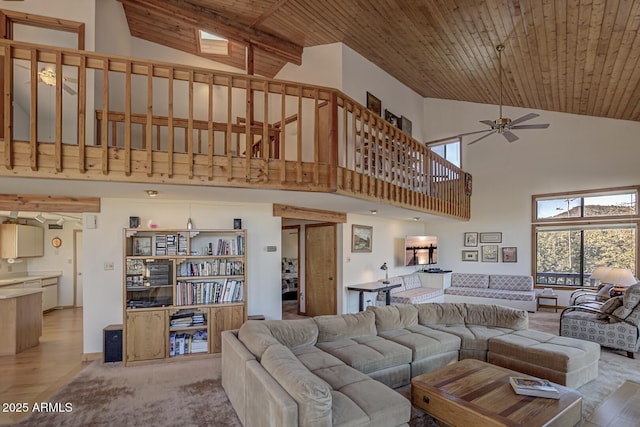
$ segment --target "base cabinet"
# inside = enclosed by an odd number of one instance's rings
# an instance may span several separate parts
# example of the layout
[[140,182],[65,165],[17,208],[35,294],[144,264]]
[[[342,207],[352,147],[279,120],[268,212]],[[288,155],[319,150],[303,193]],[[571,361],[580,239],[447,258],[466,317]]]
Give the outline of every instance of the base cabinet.
[[214,307],[210,308],[210,320],[211,324],[210,345],[210,353],[219,353],[222,351],[221,340],[221,332],[227,330],[237,329],[241,327],[244,321],[244,306],[238,305],[239,306],[221,307]]
[[148,310],[150,311],[127,312],[126,318],[126,328],[127,332],[126,337],[126,358],[127,362],[132,362],[145,360],[164,359],[167,355],[167,319],[165,310]]

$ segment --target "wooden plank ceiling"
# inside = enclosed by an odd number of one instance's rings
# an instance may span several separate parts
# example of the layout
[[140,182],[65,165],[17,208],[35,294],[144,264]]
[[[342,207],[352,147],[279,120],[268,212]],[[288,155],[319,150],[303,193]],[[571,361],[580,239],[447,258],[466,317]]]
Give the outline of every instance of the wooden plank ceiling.
[[[344,43],[423,96],[491,104],[498,104],[498,63],[495,46],[501,43],[506,46],[503,56],[505,105],[621,119],[640,121],[640,1],[621,0],[296,0],[121,0],[133,35],[190,52],[197,46],[194,30],[198,27],[236,41],[241,47],[250,42],[256,46],[255,73],[271,77],[288,61],[299,63],[301,48],[337,42]],[[236,66],[244,60],[239,56],[225,62]]]

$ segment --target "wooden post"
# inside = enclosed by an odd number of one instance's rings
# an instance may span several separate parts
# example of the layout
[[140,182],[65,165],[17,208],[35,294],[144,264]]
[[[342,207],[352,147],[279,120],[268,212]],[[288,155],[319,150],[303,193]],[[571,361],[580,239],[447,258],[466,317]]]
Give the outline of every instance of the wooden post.
[[213,112],[213,86],[214,78],[213,74],[208,74],[208,121],[207,125],[208,137],[208,150],[207,154],[208,158],[208,180],[213,180],[213,169],[214,161],[213,163],[214,147],[214,140],[213,119],[214,121]]
[[78,137],[79,159],[78,167],[81,174],[86,172],[86,106],[86,56],[82,53],[80,56],[80,65],[78,69]]
[[125,115],[124,130],[125,134],[124,149],[125,150],[124,157],[124,171],[126,176],[131,176],[131,88],[131,72],[132,66],[131,61],[126,61],[125,72]]
[[63,70],[62,65],[62,55],[59,50],[56,54],[56,129],[55,152],[55,167],[57,172],[62,172],[62,122],[63,112],[62,110],[63,106],[62,101],[63,91],[63,83],[62,74]]
[[102,120],[101,142],[102,146],[102,173],[107,176],[109,172],[108,153],[109,148],[108,143],[108,137],[109,91],[109,59],[105,58],[103,64],[103,100],[102,105],[103,109]]
[[337,189],[338,154],[338,116],[337,95],[335,91],[330,91],[330,98],[328,107],[329,109],[329,131],[328,135],[329,153],[329,167],[328,186],[330,191],[335,192]]
[[146,130],[145,141],[146,154],[147,162],[146,160],[147,176],[150,177],[153,175],[153,146],[152,142],[153,124],[153,64],[147,64],[147,97],[146,120],[145,126]]
[[39,81],[37,65],[37,53],[36,49],[31,49],[30,68],[30,147],[30,162],[31,170],[35,171],[38,169],[37,156],[38,130],[38,83]]

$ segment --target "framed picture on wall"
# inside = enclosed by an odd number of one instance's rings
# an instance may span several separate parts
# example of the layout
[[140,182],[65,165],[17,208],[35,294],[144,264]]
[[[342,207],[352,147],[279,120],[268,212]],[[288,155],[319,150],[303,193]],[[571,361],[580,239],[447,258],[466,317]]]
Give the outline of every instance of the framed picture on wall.
[[483,245],[481,248],[481,261],[484,262],[498,262],[498,246],[496,245]]
[[462,253],[462,261],[478,262],[478,250],[463,250]]
[[410,136],[412,136],[412,123],[409,119],[404,116],[401,116],[400,121],[400,128],[402,131]]
[[360,225],[352,224],[352,252],[372,252],[372,233],[373,227],[369,226]]
[[467,247],[477,247],[478,245],[478,233],[476,232],[465,232],[464,235],[464,246]]
[[503,247],[501,248],[502,254],[502,262],[509,263],[513,263],[517,262],[517,247]]
[[382,116],[381,100],[369,92],[367,91],[366,95],[367,97],[366,101],[367,103],[367,109],[371,110],[372,111],[379,116]]
[[132,237],[133,249],[133,256],[148,256],[152,255],[152,237]]
[[384,115],[385,120],[391,124],[396,127],[399,127],[399,117],[391,112],[389,110],[385,109],[385,117]]
[[485,233],[480,233],[479,238],[479,242],[482,243],[501,243],[502,241],[502,233],[500,232],[483,232]]

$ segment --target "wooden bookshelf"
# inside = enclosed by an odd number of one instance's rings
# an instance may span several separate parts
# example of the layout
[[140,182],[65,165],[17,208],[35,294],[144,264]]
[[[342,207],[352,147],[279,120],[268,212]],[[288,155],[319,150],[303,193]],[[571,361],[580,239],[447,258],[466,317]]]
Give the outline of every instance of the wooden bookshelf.
[[178,360],[185,357],[200,357],[221,352],[220,334],[224,330],[239,328],[246,319],[247,282],[246,277],[246,230],[150,229],[128,228],[124,230],[123,247],[123,308],[124,312],[123,333],[123,359],[125,366],[156,361]]

